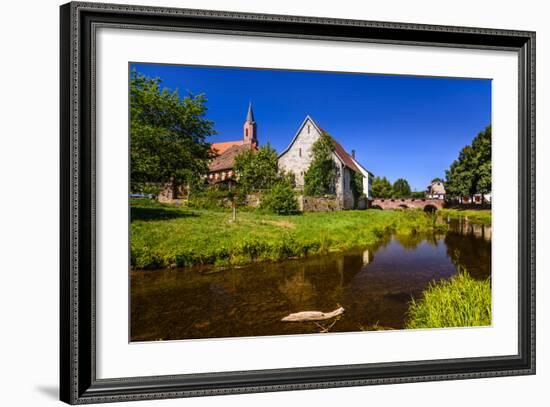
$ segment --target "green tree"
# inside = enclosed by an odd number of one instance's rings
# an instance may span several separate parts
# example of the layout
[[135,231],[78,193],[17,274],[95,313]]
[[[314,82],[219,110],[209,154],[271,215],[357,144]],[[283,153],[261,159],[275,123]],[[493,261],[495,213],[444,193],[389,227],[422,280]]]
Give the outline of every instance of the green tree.
[[392,197],[395,198],[406,198],[410,197],[411,193],[411,189],[409,184],[407,180],[402,178],[398,178],[394,183],[392,187]]
[[173,194],[177,194],[178,185],[194,183],[207,172],[209,159],[211,158],[210,143],[206,142],[207,137],[215,134],[212,122],[204,117],[207,109],[205,105],[206,99],[204,95],[188,95],[182,98],[174,91],[160,87],[161,79],[147,77],[134,70],[131,74],[130,83],[130,127],[131,189],[140,191],[147,182],[171,182]]
[[460,152],[458,157],[450,166],[446,173],[446,192],[452,196],[470,196],[478,193],[485,194],[490,193],[492,188],[491,175],[491,126],[488,126],[473,139],[472,144],[464,147]]
[[378,176],[373,179],[372,186],[372,193],[374,198],[390,198],[392,195],[392,185],[385,176],[381,177]]
[[430,183],[440,182],[444,182],[444,180],[442,178],[438,177],[434,178],[433,178]]
[[280,177],[278,171],[277,152],[268,144],[261,147],[257,150],[248,150],[238,155],[235,160],[235,168],[239,181],[239,185],[244,191],[249,192],[253,190],[264,189],[270,188]]
[[293,187],[289,181],[282,178],[280,181],[276,182],[268,192],[263,195],[260,207],[279,215],[290,215],[299,213],[299,207]]
[[472,164],[473,166],[473,152],[471,146],[466,146],[461,151],[457,160],[454,161],[446,172],[446,189],[448,195],[455,196],[466,196],[475,193],[473,171]]
[[336,179],[338,172],[332,156],[334,145],[329,135],[323,132],[318,140],[312,145],[312,161],[309,168],[304,175],[304,191],[305,195],[314,196],[320,196],[326,194],[331,194],[335,192]]
[[476,153],[476,176],[475,180],[476,184],[476,192],[482,194],[490,193],[492,189],[492,173],[491,150],[491,126],[488,126],[484,131],[479,133],[473,141],[472,146]]
[[423,191],[412,191],[410,195],[411,198],[424,198],[426,195],[427,194]]

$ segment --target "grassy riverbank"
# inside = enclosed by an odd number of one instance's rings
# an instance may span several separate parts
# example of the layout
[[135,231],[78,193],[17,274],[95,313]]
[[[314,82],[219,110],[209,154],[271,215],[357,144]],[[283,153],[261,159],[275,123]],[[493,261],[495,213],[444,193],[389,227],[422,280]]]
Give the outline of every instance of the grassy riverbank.
[[409,320],[406,327],[411,329],[420,328],[460,327],[473,326],[487,326],[491,324],[491,286],[489,280],[475,280],[465,272],[461,271],[456,276],[432,285],[424,292],[422,299],[411,302],[409,310]]
[[345,211],[318,213],[309,213],[293,216],[279,216],[251,210],[237,212],[237,222],[231,221],[231,212],[222,210],[198,210],[161,204],[153,201],[137,199],[132,201],[131,212],[131,266],[137,269],[190,266],[200,264],[244,264],[256,261],[285,259],[348,249],[354,247],[374,244],[391,232],[404,235],[413,234],[443,227],[435,224],[435,219],[421,211]]
[[491,211],[490,209],[450,209],[442,209],[438,211],[439,215],[446,218],[448,217],[452,219],[466,219],[471,222],[474,223],[490,225],[492,220]]

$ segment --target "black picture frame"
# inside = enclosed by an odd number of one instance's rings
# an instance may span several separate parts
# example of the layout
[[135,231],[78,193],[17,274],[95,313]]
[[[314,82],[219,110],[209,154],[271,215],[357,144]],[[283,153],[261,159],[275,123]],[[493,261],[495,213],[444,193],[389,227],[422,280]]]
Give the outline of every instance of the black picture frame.
[[[304,389],[517,375],[535,374],[535,32],[520,31],[289,16],[73,2],[60,6],[60,143],[61,153],[60,176],[61,189],[60,202],[60,399],[67,403],[76,404]],[[164,376],[103,379],[96,379],[95,314],[95,121],[95,98],[94,41],[95,29],[102,26],[113,26],[136,30],[163,30],[309,39],[314,39],[515,51],[519,57],[519,166],[518,170],[519,230],[518,296],[519,302],[519,353],[507,356],[330,366]]]

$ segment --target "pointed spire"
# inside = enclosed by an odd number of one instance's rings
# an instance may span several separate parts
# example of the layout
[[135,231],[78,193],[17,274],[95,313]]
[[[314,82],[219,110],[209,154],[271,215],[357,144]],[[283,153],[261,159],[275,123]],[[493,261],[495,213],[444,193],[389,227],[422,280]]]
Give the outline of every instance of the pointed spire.
[[254,116],[252,108],[252,103],[250,102],[249,104],[246,121],[251,123],[255,121],[254,118]]

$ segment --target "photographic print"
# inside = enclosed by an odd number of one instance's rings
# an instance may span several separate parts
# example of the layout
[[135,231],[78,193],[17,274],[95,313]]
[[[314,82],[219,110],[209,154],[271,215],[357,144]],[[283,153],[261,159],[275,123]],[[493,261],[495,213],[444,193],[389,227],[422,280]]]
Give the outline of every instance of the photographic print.
[[434,25],[205,10],[74,2],[60,7],[60,399],[71,404],[112,402],[510,376],[535,374],[535,235],[535,104],[535,32],[464,26]]
[[130,144],[129,214],[130,218],[130,342],[303,334],[491,326],[491,79],[457,78],[203,66],[129,63]]

